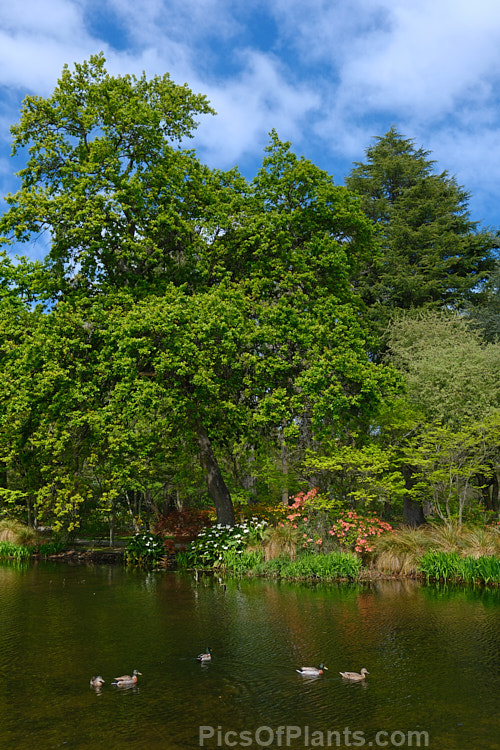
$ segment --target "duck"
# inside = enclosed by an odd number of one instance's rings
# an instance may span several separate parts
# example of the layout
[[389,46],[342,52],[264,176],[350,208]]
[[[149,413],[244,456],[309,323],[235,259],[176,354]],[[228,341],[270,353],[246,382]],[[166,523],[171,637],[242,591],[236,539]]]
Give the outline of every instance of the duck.
[[101,688],[105,681],[102,677],[103,676],[97,675],[99,676],[93,676],[90,680],[90,686],[99,689]]
[[340,672],[341,676],[345,679],[353,681],[364,681],[367,674],[370,674],[366,668],[362,668],[360,673],[352,672]]
[[329,669],[322,663],[317,667],[301,667],[300,669],[296,669],[297,672],[305,676],[319,676],[323,674],[325,670]]
[[138,680],[138,676],[143,674],[134,668],[132,675],[123,675],[119,677],[114,678],[111,684],[120,687],[130,687],[136,685]]
[[200,662],[206,662],[211,660],[211,653],[212,649],[210,647],[206,647],[206,652],[200,654],[195,658]]

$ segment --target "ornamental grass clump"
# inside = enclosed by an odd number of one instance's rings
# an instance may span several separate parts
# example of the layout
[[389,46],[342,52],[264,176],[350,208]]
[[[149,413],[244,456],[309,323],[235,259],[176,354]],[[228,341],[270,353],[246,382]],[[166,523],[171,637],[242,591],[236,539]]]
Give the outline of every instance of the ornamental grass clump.
[[464,535],[464,552],[472,557],[479,558],[485,556],[500,556],[500,534],[487,527],[482,527],[478,526],[467,530]]
[[37,532],[33,529],[25,525],[16,519],[11,519],[5,518],[0,521],[0,542],[10,542],[17,545],[26,546],[35,545],[37,538]]
[[291,559],[295,558],[297,548],[301,541],[301,534],[299,529],[294,527],[289,524],[280,523],[276,526],[270,526],[266,528],[263,535],[262,544],[265,559],[269,560],[277,557],[286,556]]
[[460,524],[451,520],[445,522],[440,524],[436,523],[430,523],[429,534],[434,548],[442,552],[460,552],[464,549],[465,543],[465,528]]
[[422,557],[433,545],[433,541],[425,529],[421,528],[414,529],[406,527],[392,531],[393,533],[380,536],[375,542],[374,546],[373,565],[376,570],[393,574],[414,575],[418,572],[419,561]]

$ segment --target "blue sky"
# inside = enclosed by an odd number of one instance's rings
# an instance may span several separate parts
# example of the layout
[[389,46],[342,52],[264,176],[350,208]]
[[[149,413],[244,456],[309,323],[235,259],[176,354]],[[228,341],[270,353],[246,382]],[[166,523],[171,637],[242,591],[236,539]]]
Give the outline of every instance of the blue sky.
[[[192,145],[204,162],[224,170],[235,165],[250,179],[260,166],[270,129],[276,129],[281,139],[291,141],[295,152],[312,160],[342,184],[354,161],[361,161],[374,136],[383,135],[392,126],[432,153],[438,171],[446,169],[471,193],[470,217],[496,230],[500,225],[500,2],[494,0],[261,0],[22,0],[0,3],[0,197],[17,188],[13,172],[20,167],[10,157],[10,125],[18,120],[21,102],[26,94],[50,95],[64,65],[87,59],[91,54],[104,51],[109,73],[158,74],[169,72],[173,80],[208,96],[218,116],[203,118]],[[24,253],[38,255],[36,247],[26,247]]]

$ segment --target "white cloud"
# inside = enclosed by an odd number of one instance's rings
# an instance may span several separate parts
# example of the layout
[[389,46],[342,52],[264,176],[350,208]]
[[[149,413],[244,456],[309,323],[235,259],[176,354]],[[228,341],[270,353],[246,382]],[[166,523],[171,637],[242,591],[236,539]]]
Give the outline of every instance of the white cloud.
[[305,120],[320,104],[320,98],[306,86],[287,83],[285,74],[278,62],[269,56],[247,51],[241,54],[245,58],[244,71],[238,79],[230,81],[222,87],[209,88],[207,94],[218,114],[217,118],[205,122],[197,137],[197,141],[203,149],[209,161],[226,169],[251,152],[261,157],[263,145],[268,142],[268,134],[274,127],[282,140],[300,140]]
[[473,4],[459,0],[427,0],[417,3],[393,2],[389,28],[370,34],[370,44],[366,45],[363,36],[355,41],[350,58],[346,61],[342,71],[341,95],[344,102],[350,101],[353,107],[353,93],[363,95],[359,104],[375,111],[395,109],[410,112],[417,120],[448,115],[458,103],[473,105],[491,95],[492,78],[498,78],[500,58],[500,5],[481,0]]
[[102,47],[102,41],[92,38],[86,31],[83,13],[83,5],[69,0],[52,0],[49,4],[37,0],[23,0],[23,3],[3,3],[0,7],[0,86],[12,88],[16,87],[24,91],[44,95],[52,90],[64,64],[71,64],[76,61],[80,61]]
[[194,91],[206,94],[219,116],[204,119],[193,144],[211,165],[227,168],[252,156],[260,161],[269,130],[275,127],[281,138],[293,140],[293,147],[335,174],[340,182],[339,166],[362,158],[374,135],[381,135],[393,125],[428,150],[473,193],[487,183],[492,190],[500,191],[500,164],[497,158],[500,63],[500,5],[497,0],[396,0],[308,0],[306,9],[302,0],[68,0],[27,0],[0,4],[0,81],[3,113],[0,122],[0,158],[6,159],[9,124],[18,120],[20,102],[25,93],[50,94],[64,65],[87,59],[93,53],[104,50],[109,73],[162,74],[168,71],[176,83],[187,83]]

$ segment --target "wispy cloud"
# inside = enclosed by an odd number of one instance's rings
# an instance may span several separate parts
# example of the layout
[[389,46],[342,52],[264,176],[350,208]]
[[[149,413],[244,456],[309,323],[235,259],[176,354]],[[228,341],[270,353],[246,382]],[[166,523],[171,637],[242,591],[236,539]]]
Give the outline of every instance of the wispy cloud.
[[433,152],[433,156],[476,196],[474,207],[485,211],[479,216],[494,224],[494,207],[487,195],[500,189],[500,159],[496,159],[500,116],[500,4],[495,0],[364,0],[337,2],[323,0],[223,0],[58,0],[26,0],[22,3],[3,3],[0,9],[0,92],[3,112],[0,119],[0,190],[8,185],[7,158],[8,125],[17,119],[20,102],[25,93],[50,93],[64,65],[85,59],[103,49],[111,73],[160,74],[169,71],[173,79],[207,95],[218,113],[217,118],[204,118],[194,145],[211,165],[227,168],[237,163],[249,172],[260,163],[268,132],[275,127],[281,137],[292,140],[295,149],[332,172],[340,182],[354,160],[361,160],[374,135],[382,135],[392,125]]

